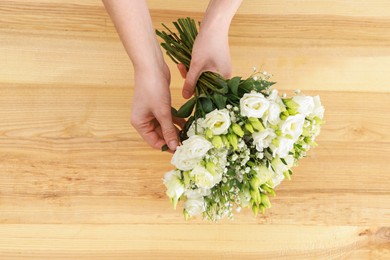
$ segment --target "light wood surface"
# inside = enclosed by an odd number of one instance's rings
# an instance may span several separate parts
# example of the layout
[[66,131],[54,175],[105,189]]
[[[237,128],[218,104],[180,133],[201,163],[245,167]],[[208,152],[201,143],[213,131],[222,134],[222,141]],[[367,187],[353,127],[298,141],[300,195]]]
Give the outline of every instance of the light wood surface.
[[[267,214],[255,219],[247,209],[236,215],[235,220],[215,224],[197,220],[185,222],[180,211],[172,209],[161,181],[164,173],[172,168],[169,155],[149,148],[130,125],[133,74],[131,64],[100,1],[17,0],[0,2],[0,259],[265,259],[390,259],[390,2],[386,0],[363,1],[335,0],[278,0],[244,1],[231,26],[230,41],[234,74],[248,76],[253,65],[273,73],[277,88],[288,93],[297,88],[311,94],[320,94],[326,109],[326,123],[318,140],[319,145],[295,170],[294,179],[279,186],[272,208]],[[149,5],[156,28],[179,17],[190,16],[200,19],[208,1],[150,1]],[[172,63],[168,61],[172,74],[172,93],[174,106],[182,104],[181,92],[182,80]]]

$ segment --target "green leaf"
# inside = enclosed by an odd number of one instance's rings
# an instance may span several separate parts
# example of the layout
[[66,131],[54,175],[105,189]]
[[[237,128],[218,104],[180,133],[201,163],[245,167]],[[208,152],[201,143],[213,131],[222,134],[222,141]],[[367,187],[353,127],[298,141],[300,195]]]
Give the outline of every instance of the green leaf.
[[214,93],[213,96],[214,103],[215,103],[218,109],[222,109],[226,107],[226,105],[227,97],[224,96],[217,93]]
[[178,111],[173,107],[171,107],[171,114],[176,117],[177,117],[177,115]]
[[224,94],[228,93],[228,85],[226,81],[220,79],[216,79],[216,83],[217,83],[219,87],[218,88],[218,92],[222,94]]
[[254,80],[252,78],[248,78],[248,79],[241,81],[240,85],[239,86],[239,90],[241,90],[245,93],[249,93],[250,91],[254,89]]
[[283,164],[287,165],[287,164],[284,158],[280,158]]
[[191,114],[193,110],[195,105],[195,101],[196,101],[194,97],[193,97],[184,104],[182,105],[178,111],[176,116],[181,118],[185,118],[191,115]]
[[238,94],[238,87],[241,80],[241,77],[234,77],[228,81],[227,84],[227,85],[232,93],[236,95]]
[[167,144],[166,144],[162,146],[161,149],[162,152],[169,150],[169,148]]
[[211,102],[211,99],[207,98],[202,98],[204,99],[200,99],[200,102],[204,112],[207,113],[208,113],[214,110],[215,109],[215,105],[214,107],[212,100]]
[[197,96],[198,98],[199,99],[204,98],[208,99],[206,98],[210,98],[204,93],[201,94]]
[[230,169],[227,171],[227,175],[231,176],[235,176],[236,174],[236,172],[234,170]]

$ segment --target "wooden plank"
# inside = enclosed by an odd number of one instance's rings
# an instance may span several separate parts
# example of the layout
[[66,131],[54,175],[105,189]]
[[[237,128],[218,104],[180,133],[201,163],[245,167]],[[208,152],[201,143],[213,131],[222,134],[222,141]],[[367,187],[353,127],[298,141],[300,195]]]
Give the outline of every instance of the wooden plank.
[[[145,259],[153,259],[157,257],[165,257],[169,259],[176,259],[182,257],[191,259],[208,258],[219,258],[228,259],[244,257],[252,259],[269,258],[286,259],[286,257],[305,259],[347,259],[372,257],[376,259],[388,257],[390,252],[387,246],[389,242],[389,229],[346,226],[323,227],[313,226],[256,226],[234,225],[229,226],[207,225],[194,226],[188,225],[175,225],[172,232],[173,225],[30,225],[2,225],[0,229],[0,252],[5,258],[24,257],[35,259],[42,257],[93,259],[100,259],[133,257]],[[257,250],[259,246],[268,249],[260,252]],[[246,228],[251,232],[241,232]],[[44,244],[45,252],[41,249]],[[198,246],[194,251],[194,244]]]

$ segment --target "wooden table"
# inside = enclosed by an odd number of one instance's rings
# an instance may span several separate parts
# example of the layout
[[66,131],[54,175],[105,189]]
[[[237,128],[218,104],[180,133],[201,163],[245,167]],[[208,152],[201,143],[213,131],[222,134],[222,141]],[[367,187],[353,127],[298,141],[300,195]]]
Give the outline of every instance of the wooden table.
[[[166,196],[162,180],[163,174],[171,169],[170,155],[149,148],[129,124],[133,84],[132,66],[100,1],[14,0],[0,3],[0,259],[163,259],[245,259],[285,258],[300,259],[390,259],[390,0],[362,1],[321,0],[315,1],[279,0],[245,1],[233,21],[230,32],[231,52],[235,75],[249,76],[252,66],[273,73],[277,88],[291,94],[297,87],[310,94],[320,94],[326,109],[326,123],[318,140],[319,145],[295,170],[293,180],[280,186],[272,208],[266,215],[256,218],[246,209],[233,220],[215,224],[199,220],[184,222],[181,210],[173,210]],[[156,28],[179,17],[189,16],[200,20],[208,1],[160,1],[148,1]],[[172,63],[167,61],[171,67],[173,104],[178,107],[183,101],[181,94],[182,79]]]

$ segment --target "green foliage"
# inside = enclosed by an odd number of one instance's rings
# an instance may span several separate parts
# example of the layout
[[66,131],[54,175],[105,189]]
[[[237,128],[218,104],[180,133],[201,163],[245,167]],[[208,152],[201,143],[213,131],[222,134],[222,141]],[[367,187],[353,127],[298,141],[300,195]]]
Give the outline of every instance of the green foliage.
[[175,117],[185,118],[189,117],[191,115],[195,105],[196,99],[193,97],[180,107],[180,109],[174,114],[173,115],[177,116]]
[[234,77],[228,81],[227,84],[232,94],[237,95],[238,95],[238,89],[241,79],[241,77]]

